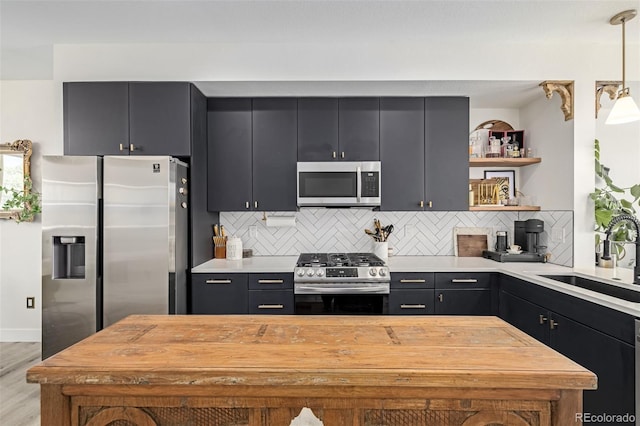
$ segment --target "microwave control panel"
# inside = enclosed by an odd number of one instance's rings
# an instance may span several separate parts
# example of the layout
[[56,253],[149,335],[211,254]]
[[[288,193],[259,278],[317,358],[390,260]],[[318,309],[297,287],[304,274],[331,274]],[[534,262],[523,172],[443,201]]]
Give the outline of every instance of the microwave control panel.
[[364,171],[361,176],[362,186],[362,190],[361,197],[379,197],[379,189],[380,181],[379,172]]

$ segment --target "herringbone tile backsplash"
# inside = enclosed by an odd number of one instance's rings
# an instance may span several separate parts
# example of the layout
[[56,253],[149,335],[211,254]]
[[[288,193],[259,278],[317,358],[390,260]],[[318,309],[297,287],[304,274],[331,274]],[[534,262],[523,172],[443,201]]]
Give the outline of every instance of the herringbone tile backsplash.
[[[534,218],[543,219],[546,229],[541,235],[540,244],[547,246],[551,256],[550,262],[558,265],[573,266],[573,211],[511,212],[376,212],[364,209],[304,208],[297,212],[267,212],[268,216],[295,216],[296,227],[267,227],[262,218],[263,212],[220,212],[220,220],[229,234],[238,236],[242,239],[244,247],[253,249],[254,255],[297,255],[303,252],[372,252],[372,239],[364,233],[365,228],[373,230],[373,218],[379,219],[383,226],[394,224],[394,231],[389,238],[389,246],[393,248],[393,255],[409,255],[454,256],[454,243],[453,230],[457,227],[476,227],[489,228],[492,234],[489,241],[493,245],[495,232],[502,230],[508,231],[509,239],[513,238],[513,221]],[[564,241],[560,238],[564,232]]]

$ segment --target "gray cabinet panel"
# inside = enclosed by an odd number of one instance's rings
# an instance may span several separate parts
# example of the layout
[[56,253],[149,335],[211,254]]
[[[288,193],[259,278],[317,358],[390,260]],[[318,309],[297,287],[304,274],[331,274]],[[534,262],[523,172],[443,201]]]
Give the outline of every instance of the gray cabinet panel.
[[[119,155],[124,153],[119,150],[120,143],[127,148],[129,141],[128,82],[74,82],[72,83],[63,83],[64,141],[64,155]],[[129,154],[127,149],[123,155]]]
[[419,203],[424,200],[425,166],[424,145],[425,141],[424,112],[424,98],[380,98],[380,158],[382,165],[382,199],[381,210],[388,211],[408,211],[423,210]]
[[252,198],[252,127],[251,99],[241,98],[217,98],[208,100],[208,198],[208,211],[237,211],[249,209]]
[[253,199],[252,208],[259,210],[296,211],[296,173],[297,151],[297,100],[293,98],[261,98],[253,100]]
[[248,274],[193,274],[192,279],[191,304],[193,314],[246,314],[248,311]]
[[268,314],[285,315],[294,314],[294,294],[292,289],[287,290],[253,290],[249,291],[249,303],[248,310],[249,314]]
[[389,315],[423,315],[434,314],[434,289],[416,289],[414,290],[392,290],[389,295]]
[[469,123],[469,99],[465,97],[427,97],[425,101],[425,191],[426,201],[425,210],[444,211],[455,211],[468,210],[468,145]]
[[298,101],[298,161],[328,161],[333,159],[333,153],[338,153],[338,98],[300,98]]
[[129,86],[129,139],[134,148],[130,155],[157,155],[190,156],[190,84],[185,82],[131,82]]
[[339,124],[338,128],[339,138],[339,151],[338,158],[348,161],[379,161],[380,157],[379,110],[379,98],[341,98],[339,101]]
[[435,313],[441,315],[492,315],[492,293],[490,289],[439,289],[435,291]]

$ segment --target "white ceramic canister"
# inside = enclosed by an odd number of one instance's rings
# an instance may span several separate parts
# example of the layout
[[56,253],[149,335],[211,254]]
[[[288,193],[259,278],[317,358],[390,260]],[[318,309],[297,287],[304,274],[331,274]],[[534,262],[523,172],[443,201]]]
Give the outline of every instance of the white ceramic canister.
[[227,239],[226,250],[226,260],[242,260],[242,254],[243,250],[241,238],[237,237],[230,237]]
[[381,259],[385,261],[388,259],[388,251],[389,249],[388,242],[384,241],[386,242],[373,242],[373,253]]

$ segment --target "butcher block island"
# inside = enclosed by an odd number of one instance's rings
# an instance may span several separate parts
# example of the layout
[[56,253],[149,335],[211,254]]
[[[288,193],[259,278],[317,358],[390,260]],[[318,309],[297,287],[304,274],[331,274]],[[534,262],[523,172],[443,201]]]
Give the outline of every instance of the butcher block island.
[[595,375],[496,317],[398,316],[131,316],[32,367],[27,373],[27,381],[41,384],[42,425],[161,425],[288,426],[307,406],[325,426],[506,425],[550,425],[563,426],[580,424],[583,390],[597,388]]

